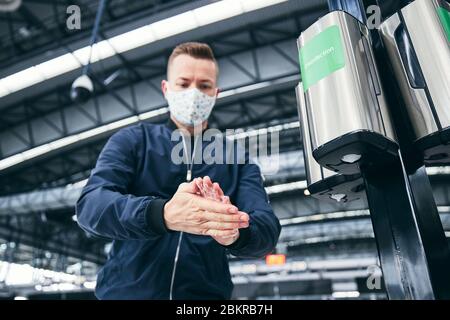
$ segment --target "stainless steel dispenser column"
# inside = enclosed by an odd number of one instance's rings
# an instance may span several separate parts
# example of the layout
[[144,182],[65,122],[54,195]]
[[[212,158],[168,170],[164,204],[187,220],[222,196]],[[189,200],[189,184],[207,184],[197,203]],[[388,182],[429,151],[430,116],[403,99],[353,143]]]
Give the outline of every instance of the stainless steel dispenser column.
[[316,125],[311,130],[311,138],[314,158],[323,166],[344,174],[355,174],[360,172],[360,167],[366,164],[389,162],[398,156],[398,148],[378,75],[375,61],[373,57],[367,28],[352,16],[342,11],[334,11],[321,18],[301,34],[298,41],[300,63],[308,120]]
[[416,0],[383,22],[379,29],[403,97],[406,103],[406,114],[414,131],[416,147],[423,152],[424,161],[428,164],[450,164],[450,4],[442,0]]
[[303,86],[301,82],[296,88],[298,110],[300,121],[301,132],[303,143],[303,153],[304,153],[308,190],[311,196],[317,199],[343,203],[354,201],[365,197],[364,186],[364,182],[360,174],[348,175],[343,175],[329,170],[319,165],[313,157],[312,152],[312,148],[310,132],[310,125],[307,118],[306,111],[306,106],[303,93]]

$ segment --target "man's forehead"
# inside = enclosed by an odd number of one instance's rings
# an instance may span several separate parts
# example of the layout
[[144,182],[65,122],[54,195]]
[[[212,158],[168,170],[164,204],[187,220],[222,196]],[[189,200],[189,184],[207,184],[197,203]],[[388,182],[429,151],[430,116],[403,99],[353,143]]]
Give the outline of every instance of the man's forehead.
[[215,80],[217,75],[217,70],[216,65],[213,61],[205,59],[197,59],[188,55],[183,55],[178,56],[173,59],[170,65],[169,70],[169,75],[176,78],[183,77],[187,78],[195,75],[201,78],[205,78]]

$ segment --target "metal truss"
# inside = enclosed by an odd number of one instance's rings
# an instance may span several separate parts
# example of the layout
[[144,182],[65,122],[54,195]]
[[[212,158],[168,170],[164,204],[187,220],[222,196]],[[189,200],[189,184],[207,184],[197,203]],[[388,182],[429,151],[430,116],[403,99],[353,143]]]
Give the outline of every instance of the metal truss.
[[[119,55],[120,65],[110,70],[104,70],[101,63],[94,66],[96,89],[96,94],[90,103],[82,106],[72,104],[68,96],[70,84],[63,84],[46,93],[26,98],[20,103],[11,105],[2,110],[2,116],[0,120],[0,135],[4,141],[0,147],[0,157],[5,157],[14,153],[32,148],[45,142],[50,141],[110,122],[113,116],[115,120],[159,107],[165,104],[159,89],[160,81],[165,75],[166,58],[171,52],[164,50],[150,56],[131,61],[124,55]],[[277,19],[254,25],[200,40],[210,43],[219,58],[222,74],[219,82],[223,90],[227,90],[272,80],[291,75],[298,75],[298,66],[295,39],[305,25],[303,17],[306,13],[294,13],[281,22]],[[115,72],[117,76],[110,85],[105,86],[103,80]],[[321,6],[308,14],[319,15]],[[114,109],[114,115],[110,115],[108,110]]]
[[[99,239],[88,238],[80,228],[71,220],[71,216],[66,215],[43,212],[40,214],[32,214],[16,216],[4,216],[0,217],[0,237],[10,243],[14,243],[16,247],[21,244],[33,247],[39,250],[51,252],[63,256],[70,257],[99,264],[103,263],[105,260],[104,246],[106,242]],[[11,262],[16,262],[20,261],[20,257],[12,256],[0,259]]]
[[[0,214],[0,237],[8,242],[35,247],[42,251],[44,255],[46,251],[60,255],[88,261],[100,264],[104,262],[105,256],[105,241],[100,239],[88,238],[71,218],[74,214],[73,206],[62,210],[46,210],[25,214]],[[355,217],[351,215],[346,218],[339,217],[334,219],[324,217],[320,219],[318,214],[307,221],[294,224],[284,225],[277,248],[278,252],[285,252],[294,257],[316,256],[333,254],[335,255],[344,253],[365,254],[371,253],[375,255],[376,251],[371,222],[367,216]],[[287,216],[281,210],[280,204],[290,203],[289,207],[296,207],[299,195],[287,194],[285,199],[278,198],[270,200],[277,216]],[[10,262],[22,261],[30,259],[30,255],[18,254],[18,256],[5,256],[3,260],[7,258]],[[450,230],[450,213],[442,213],[441,218],[445,230]],[[304,212],[299,207],[296,211],[298,216],[307,216],[313,214]],[[304,196],[300,203],[308,200]],[[232,258],[234,262],[240,259]]]
[[[0,13],[0,22],[8,31],[0,39],[2,46],[0,53],[0,68],[8,66],[34,55],[59,48],[61,43],[68,44],[90,35],[99,1],[79,0],[75,1],[51,0],[29,0],[23,2],[21,6],[16,12],[8,13]],[[119,24],[126,23],[139,17],[151,15],[190,2],[189,0],[173,0],[129,1],[109,0],[105,12],[102,23],[102,27],[105,31]],[[66,10],[69,5],[78,5],[82,14],[82,28],[78,30],[67,30],[66,23],[67,15]]]
[[[34,191],[16,194],[0,197],[0,215],[16,215],[32,213],[38,213],[44,211],[56,211],[71,210],[75,205],[86,182],[85,180],[82,180],[74,184],[70,184],[59,187],[47,188],[43,188]],[[290,177],[295,176],[299,179],[304,179],[305,174],[305,170],[303,161],[299,161],[303,156],[302,152],[298,151],[282,153],[277,156],[280,163],[278,170],[275,175],[265,175],[265,185],[271,185],[277,183],[281,179],[278,177]],[[272,158],[269,158],[266,163],[260,163],[262,173],[268,171],[267,166]],[[86,172],[86,175],[90,173]]]
[[40,188],[44,189],[53,187],[62,186],[82,180],[88,177],[106,140],[104,139],[99,142],[91,143],[74,150],[69,153],[63,153],[56,156],[45,159],[8,174],[2,175],[2,184],[0,187],[0,193],[2,195],[20,192],[24,192]]
[[[37,161],[32,162],[5,172],[0,172],[0,176],[4,182],[0,186],[0,195],[24,192],[40,188],[45,188],[61,186],[82,180],[88,177],[91,169],[95,166],[96,160],[107,138],[103,136],[87,144],[80,145],[76,148],[47,156]],[[244,100],[233,101],[226,105],[218,105],[216,111],[220,116],[212,116],[212,125],[220,130],[239,128],[248,129],[250,124],[254,124],[248,114],[256,115],[266,121],[270,121],[272,125],[290,123],[297,120],[294,93],[290,90],[278,93],[266,94],[265,96],[249,98]],[[298,128],[293,128],[279,133],[279,152],[286,152],[300,149],[302,144]],[[251,127],[257,129],[266,125],[260,125]],[[167,115],[158,120],[166,121]],[[275,117],[276,121],[270,120]],[[289,116],[286,120],[285,116]]]

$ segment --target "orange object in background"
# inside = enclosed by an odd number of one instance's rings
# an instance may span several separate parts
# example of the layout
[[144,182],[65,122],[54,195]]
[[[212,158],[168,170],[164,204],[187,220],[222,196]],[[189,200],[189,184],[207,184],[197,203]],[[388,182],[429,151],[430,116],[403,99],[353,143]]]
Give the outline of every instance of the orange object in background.
[[271,265],[284,265],[286,262],[286,255],[282,254],[272,254],[266,256],[266,264],[270,266]]

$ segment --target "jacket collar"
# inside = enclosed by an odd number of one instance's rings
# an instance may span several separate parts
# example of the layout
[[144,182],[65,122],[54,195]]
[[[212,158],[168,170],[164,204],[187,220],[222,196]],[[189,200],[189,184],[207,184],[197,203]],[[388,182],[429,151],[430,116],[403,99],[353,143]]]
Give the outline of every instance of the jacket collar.
[[[179,128],[177,126],[175,123],[170,117],[170,115],[166,123],[165,124],[169,129],[171,132]],[[207,126],[206,128],[202,130],[202,134],[208,129]]]
[[169,131],[173,131],[177,129],[177,126],[170,117],[170,115],[166,123],[164,124],[171,130]]

